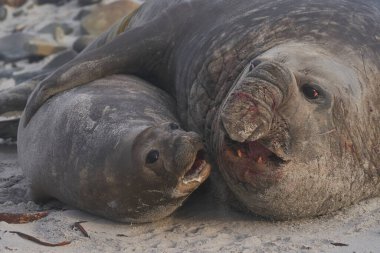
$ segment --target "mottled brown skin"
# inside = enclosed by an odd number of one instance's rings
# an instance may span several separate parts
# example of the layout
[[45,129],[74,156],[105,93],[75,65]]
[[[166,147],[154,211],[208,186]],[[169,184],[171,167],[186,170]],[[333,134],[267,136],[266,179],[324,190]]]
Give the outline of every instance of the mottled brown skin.
[[43,105],[25,129],[20,125],[18,136],[18,154],[20,164],[29,180],[32,197],[36,200],[42,200],[53,197],[82,210],[110,219],[123,222],[149,222],[164,218],[176,210],[183,202],[210,174],[210,165],[207,163],[201,138],[195,132],[186,132],[179,128],[173,99],[162,91],[135,77],[117,75],[101,79],[56,96]]
[[277,219],[284,219],[313,216],[328,213],[366,198],[380,195],[379,119],[380,115],[379,75],[380,63],[380,2],[373,0],[318,0],[314,1],[296,0],[226,0],[212,1],[158,0],[145,3],[129,21],[127,29],[112,40],[106,33],[84,53],[43,81],[32,95],[26,109],[27,121],[43,102],[55,94],[111,73],[133,73],[156,84],[177,98],[179,116],[186,127],[203,135],[224,179],[238,200],[254,213]]

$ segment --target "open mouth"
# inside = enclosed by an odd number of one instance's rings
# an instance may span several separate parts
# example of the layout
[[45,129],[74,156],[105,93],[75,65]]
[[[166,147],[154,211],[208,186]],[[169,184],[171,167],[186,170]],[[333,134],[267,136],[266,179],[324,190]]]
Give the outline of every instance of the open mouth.
[[199,150],[197,153],[193,163],[186,171],[184,175],[180,178],[179,182],[175,188],[172,193],[172,197],[176,198],[185,197],[189,195],[193,191],[202,183],[207,179],[210,174],[211,170],[211,165],[207,162],[206,157],[206,152],[203,150]]
[[197,153],[195,160],[189,170],[187,170],[183,177],[182,181],[184,184],[188,184],[193,182],[197,182],[200,183],[204,181],[206,173],[205,175],[206,170],[210,167],[206,160],[206,154],[204,150],[199,150]]
[[230,152],[237,157],[244,160],[248,160],[256,163],[257,164],[266,165],[270,165],[276,167],[281,167],[289,162],[275,153],[265,146],[259,142],[259,140],[248,142],[241,143],[237,142],[227,139],[226,142],[227,148],[230,149]]
[[236,142],[226,137],[222,155],[219,166],[220,169],[228,174],[228,177],[238,183],[233,185],[242,187],[248,191],[258,191],[266,189],[277,182],[282,178],[283,172],[282,168],[290,162],[273,151],[258,140],[247,142]]
[[226,137],[224,144],[222,163],[219,167],[223,169],[238,182],[247,183],[255,188],[265,188],[279,180],[282,176],[282,168],[290,162],[263,144],[259,140],[247,142],[236,142]]

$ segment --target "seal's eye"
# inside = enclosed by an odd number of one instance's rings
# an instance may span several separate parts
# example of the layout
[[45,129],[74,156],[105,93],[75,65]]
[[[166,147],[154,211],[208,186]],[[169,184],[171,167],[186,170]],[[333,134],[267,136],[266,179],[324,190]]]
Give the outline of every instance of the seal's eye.
[[250,63],[249,70],[250,71],[251,71],[261,63],[261,61],[259,60],[254,60]]
[[170,123],[169,126],[171,130],[175,130],[179,129],[179,125],[175,123]]
[[321,93],[321,92],[318,88],[314,86],[309,84],[306,84],[302,86],[302,91],[306,98],[311,99],[318,99],[320,97]]
[[155,163],[159,158],[159,151],[156,150],[152,150],[147,154],[146,159],[146,163],[149,164]]

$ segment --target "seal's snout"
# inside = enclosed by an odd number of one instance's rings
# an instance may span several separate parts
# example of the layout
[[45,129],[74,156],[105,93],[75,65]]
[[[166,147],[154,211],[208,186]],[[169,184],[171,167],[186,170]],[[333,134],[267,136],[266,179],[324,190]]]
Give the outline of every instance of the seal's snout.
[[205,150],[201,149],[196,152],[195,156],[192,162],[186,168],[181,176],[180,176],[178,184],[173,192],[173,196],[179,197],[186,196],[196,189],[197,187],[207,179],[210,174],[211,170],[211,166],[207,160],[207,156]]
[[185,196],[189,194],[193,191],[202,183],[207,179],[210,174],[211,170],[211,166],[208,161],[206,152],[204,149],[201,138],[197,135],[195,136],[183,136],[177,139],[176,143],[178,144],[177,146],[175,160],[178,177],[178,183],[176,187],[173,192],[173,196],[180,197]]
[[185,184],[189,183],[193,181],[198,181],[200,184],[203,180],[202,174],[204,174],[204,170],[208,165],[206,159],[206,152],[202,149],[197,152],[197,153],[194,161],[192,165],[185,173],[182,178],[182,180]]
[[281,178],[283,168],[289,164],[290,160],[288,154],[289,142],[287,125],[277,111],[284,105],[290,91],[290,87],[295,86],[296,82],[293,73],[286,67],[279,63],[270,61],[260,61],[246,68],[234,85],[224,103],[220,112],[220,119],[226,133],[221,150],[222,156],[219,162],[222,162],[224,167],[232,168],[226,171],[239,182],[247,183],[252,187],[256,189],[263,189],[268,187]]
[[276,110],[283,102],[288,93],[288,88],[295,79],[290,70],[280,64],[275,62],[268,61],[263,62],[252,68],[252,65],[248,66],[241,76],[237,80],[225,101],[220,114],[223,125],[227,133],[232,140],[240,142],[257,140],[268,135]]

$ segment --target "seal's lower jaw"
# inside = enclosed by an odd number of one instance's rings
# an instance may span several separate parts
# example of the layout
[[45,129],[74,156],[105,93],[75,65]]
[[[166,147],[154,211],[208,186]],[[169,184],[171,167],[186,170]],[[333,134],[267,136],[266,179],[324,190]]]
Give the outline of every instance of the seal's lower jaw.
[[223,145],[222,163],[220,166],[234,181],[241,182],[249,185],[256,190],[262,190],[269,187],[276,182],[281,179],[282,174],[282,170],[289,162],[260,143],[260,140],[245,142],[235,142],[228,138],[226,138]]
[[206,158],[206,154],[204,150],[199,150],[196,155],[192,164],[189,168],[187,168],[183,176],[179,180],[179,182],[173,192],[173,197],[183,197],[188,195],[198,187],[202,183],[207,179],[210,174],[211,170],[211,165],[207,162]]

